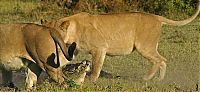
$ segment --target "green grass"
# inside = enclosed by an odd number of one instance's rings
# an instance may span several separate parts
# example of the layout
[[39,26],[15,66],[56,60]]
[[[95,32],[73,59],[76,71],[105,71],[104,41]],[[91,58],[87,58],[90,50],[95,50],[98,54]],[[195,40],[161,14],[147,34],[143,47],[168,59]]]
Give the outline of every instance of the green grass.
[[[124,56],[108,57],[107,55],[104,64],[103,69],[111,73],[116,76],[120,77],[111,79],[105,78],[100,77],[95,85],[91,83],[87,77],[86,80],[82,88],[75,86],[66,89],[62,86],[55,83],[50,83],[46,82],[39,84],[35,90],[23,90],[21,91],[40,92],[54,92],[60,91],[58,92],[71,91],[104,91],[108,92],[113,91],[113,92],[118,91],[127,91],[140,92],[147,91],[154,92],[163,91],[167,92],[171,91],[173,92],[192,91],[196,91],[196,85],[199,85],[200,73],[200,63],[199,54],[200,50],[199,46],[200,38],[199,40],[200,34],[200,18],[198,17],[195,21],[187,25],[179,27],[167,26],[163,26],[162,30],[162,34],[160,40],[158,49],[161,55],[167,59],[167,70],[165,78],[161,81],[157,81],[154,79],[147,81],[142,80],[142,78],[151,66],[151,64],[148,60],[144,58],[136,51],[129,55]],[[41,7],[42,3],[37,0],[0,0],[0,23],[12,23],[31,22],[38,23],[42,18],[49,19],[53,19],[57,17],[65,16],[68,14],[63,14],[60,10],[49,9],[49,6],[45,6]],[[80,60],[87,59],[91,60],[91,56],[80,53],[73,62],[82,61]],[[197,89],[200,90],[200,88]]]

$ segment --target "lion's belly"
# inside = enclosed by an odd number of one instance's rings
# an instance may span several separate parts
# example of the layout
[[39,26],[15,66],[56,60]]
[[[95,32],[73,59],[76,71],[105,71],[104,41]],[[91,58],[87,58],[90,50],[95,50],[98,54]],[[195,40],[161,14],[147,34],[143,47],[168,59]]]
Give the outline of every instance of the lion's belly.
[[109,48],[107,51],[107,55],[112,55],[110,56],[117,55],[125,55],[129,54],[133,51],[133,47],[131,46],[132,47],[122,48]]
[[29,64],[21,59],[23,58],[15,57],[14,57],[7,59],[2,59],[1,57],[0,64],[0,69],[10,70],[14,71],[12,70],[19,70],[27,66]]
[[124,55],[129,54],[133,51],[134,45],[133,41],[129,40],[129,41],[116,40],[114,41],[109,42],[107,51],[107,55]]
[[122,35],[118,36],[114,37],[116,38],[111,39],[107,39],[108,46],[107,53],[109,55],[124,55],[129,54],[133,51],[134,45],[134,39],[132,35],[128,35],[128,33],[125,37],[125,35],[121,36]]
[[107,54],[110,55],[123,55],[130,54],[132,51],[134,47],[134,30],[129,29],[121,27],[123,28],[119,29],[121,28],[117,29],[113,29],[112,31],[110,30],[103,31],[102,33],[104,33],[104,36],[103,37],[108,45]]

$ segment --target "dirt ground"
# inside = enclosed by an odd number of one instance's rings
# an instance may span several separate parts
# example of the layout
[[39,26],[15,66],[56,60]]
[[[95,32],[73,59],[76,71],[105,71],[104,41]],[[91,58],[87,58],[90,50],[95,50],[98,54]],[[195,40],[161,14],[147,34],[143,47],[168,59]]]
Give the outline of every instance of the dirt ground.
[[[23,88],[25,85],[25,71],[14,71],[13,74],[13,81],[15,86],[19,88]],[[42,72],[39,78],[38,83],[39,84],[41,84],[44,80],[48,78],[47,74],[44,72]],[[2,84],[2,73],[0,73],[0,84]],[[2,91],[0,87],[0,92]]]

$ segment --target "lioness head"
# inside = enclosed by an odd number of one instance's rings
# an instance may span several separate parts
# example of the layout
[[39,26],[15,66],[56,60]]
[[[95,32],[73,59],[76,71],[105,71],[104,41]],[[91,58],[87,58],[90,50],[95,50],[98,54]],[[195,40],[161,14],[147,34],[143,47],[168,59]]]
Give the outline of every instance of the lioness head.
[[69,80],[73,80],[76,84],[81,85],[83,84],[86,74],[86,71],[87,73],[90,69],[90,65],[91,65],[90,61],[86,60],[83,60],[82,62],[74,64],[68,64],[62,67],[62,71],[65,76],[65,79]]
[[41,19],[41,24],[44,26],[56,29],[57,30],[62,34],[62,37],[65,43],[72,44],[72,42],[70,43],[68,43],[69,35],[67,31],[68,28],[70,24],[70,22],[68,21],[58,20],[60,19],[57,20],[49,21]]

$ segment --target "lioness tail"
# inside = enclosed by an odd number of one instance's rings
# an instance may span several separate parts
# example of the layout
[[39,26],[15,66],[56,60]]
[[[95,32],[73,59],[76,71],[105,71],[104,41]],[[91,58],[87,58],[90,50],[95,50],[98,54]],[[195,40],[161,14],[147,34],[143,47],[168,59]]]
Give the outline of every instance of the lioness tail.
[[163,22],[161,23],[164,24],[172,25],[179,26],[184,25],[189,23],[195,19],[198,15],[200,11],[200,3],[199,5],[200,0],[198,0],[198,4],[196,13],[192,16],[189,18],[184,20],[178,21],[171,20],[161,16],[158,16],[159,21]]

